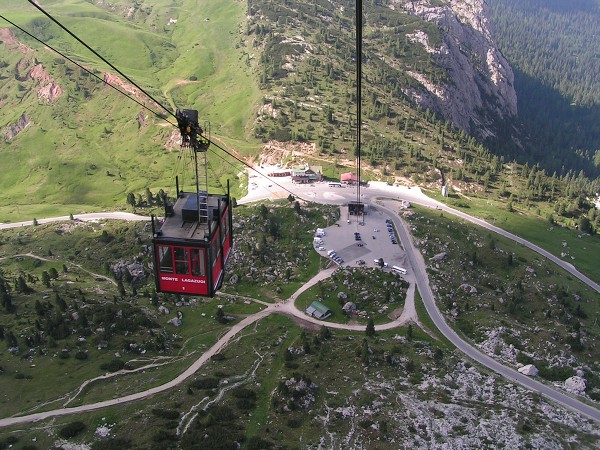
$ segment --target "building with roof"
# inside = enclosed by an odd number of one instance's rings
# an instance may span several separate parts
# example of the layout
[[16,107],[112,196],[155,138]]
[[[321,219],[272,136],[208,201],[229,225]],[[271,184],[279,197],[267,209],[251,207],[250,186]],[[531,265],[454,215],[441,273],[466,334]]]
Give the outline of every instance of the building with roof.
[[357,175],[351,172],[347,172],[349,173],[344,173],[340,175],[340,182],[342,183],[349,184],[353,185],[353,184],[357,183],[358,179]]
[[292,177],[292,181],[293,183],[302,184],[310,183],[311,181],[308,175],[293,175]]
[[316,166],[309,166],[307,173],[311,179],[313,179],[316,181],[322,181],[323,177],[323,170],[322,166],[318,166],[314,165]]
[[307,314],[320,320],[324,320],[330,316],[331,316],[332,312],[327,306],[320,302],[315,300],[311,304],[306,310],[306,314]]

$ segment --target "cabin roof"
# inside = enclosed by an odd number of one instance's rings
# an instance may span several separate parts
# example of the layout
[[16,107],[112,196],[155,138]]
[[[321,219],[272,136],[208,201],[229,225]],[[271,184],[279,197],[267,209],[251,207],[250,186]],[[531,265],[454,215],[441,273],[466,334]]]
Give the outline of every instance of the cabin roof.
[[[213,221],[209,230],[208,223],[200,223],[196,220],[192,221],[184,220],[184,209],[189,211],[190,205],[195,204],[195,199],[196,193],[186,192],[181,192],[173,207],[173,214],[166,217],[162,225],[159,230],[162,238],[187,239],[205,241],[209,241],[217,226],[218,222]],[[208,217],[211,218],[213,215],[220,216],[217,212],[219,208],[219,203],[222,210],[226,207],[226,196],[218,194],[207,194]]]

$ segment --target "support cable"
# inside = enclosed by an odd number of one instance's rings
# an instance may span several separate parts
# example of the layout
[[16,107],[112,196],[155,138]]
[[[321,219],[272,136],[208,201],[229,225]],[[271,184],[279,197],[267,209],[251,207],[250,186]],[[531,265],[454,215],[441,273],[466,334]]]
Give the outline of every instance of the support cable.
[[28,0],[31,5],[32,5],[66,32],[101,60],[122,76],[129,82],[138,89],[170,115],[176,118],[175,114],[170,110],[164,106],[151,95],[142,88],[139,85],[102,56],[72,32],[63,25],[51,15],[47,12],[33,0]]
[[20,31],[67,60],[76,66],[85,71],[103,83],[107,85],[119,93],[127,97],[157,117],[176,127],[174,123],[168,120],[165,116],[160,114],[153,110],[143,103],[102,78],[92,71],[55,48],[27,31],[2,15],[0,15],[0,18],[13,26]]
[[[362,114],[362,88],[361,84],[362,78],[362,34],[363,28],[362,5],[362,0],[356,0],[356,98],[357,104],[356,108],[357,114],[357,132],[356,136],[357,170],[357,208],[361,209],[361,136]],[[357,216],[359,211],[357,210]]]
[[[170,115],[177,118],[175,114],[164,106],[125,74],[108,61],[43,9],[32,0],[27,0],[41,12],[100,59],[122,76]],[[171,122],[161,115],[153,111],[145,105],[96,75],[88,69],[66,56],[43,41],[32,35],[17,25],[0,15],[0,17],[26,34],[71,62],[82,69],[86,71],[128,98],[132,100],[167,122],[174,127],[179,128],[178,126]],[[299,196],[256,169],[251,165],[208,138],[203,136],[209,144],[213,145],[242,164],[280,188],[295,197],[307,202],[311,202]],[[212,152],[233,166],[233,164],[214,151]]]

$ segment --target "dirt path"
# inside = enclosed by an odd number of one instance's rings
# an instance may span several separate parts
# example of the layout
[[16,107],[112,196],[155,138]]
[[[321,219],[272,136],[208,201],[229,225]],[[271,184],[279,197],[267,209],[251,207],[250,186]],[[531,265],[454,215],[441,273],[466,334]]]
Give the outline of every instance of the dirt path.
[[[103,280],[113,284],[115,287],[118,283],[111,278],[103,275],[92,272],[84,268],[80,265],[66,261],[64,262],[67,266],[74,267],[93,276],[93,277],[103,279]],[[25,254],[20,254],[2,257],[0,257],[0,260],[15,258],[20,257],[28,257],[39,260],[47,262],[57,262],[59,260],[42,257],[29,252]]]

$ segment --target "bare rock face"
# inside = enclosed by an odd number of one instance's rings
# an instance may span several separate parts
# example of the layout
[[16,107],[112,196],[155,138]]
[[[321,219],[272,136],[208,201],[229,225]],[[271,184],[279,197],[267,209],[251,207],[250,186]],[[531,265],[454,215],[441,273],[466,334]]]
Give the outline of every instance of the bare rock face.
[[438,26],[441,33],[441,45],[433,47],[427,34],[423,31],[417,31],[410,36],[413,42],[424,46],[438,64],[445,68],[448,75],[447,79],[438,81],[429,79],[427,75],[414,70],[407,73],[419,82],[422,88],[405,89],[405,93],[421,106],[436,111],[460,128],[482,138],[494,136],[496,132],[494,123],[498,118],[510,120],[517,115],[517,97],[514,88],[514,75],[510,66],[496,46],[491,34],[487,17],[487,6],[483,0],[452,0],[448,4],[439,7],[440,3],[432,0],[392,0],[390,7],[404,10]]
[[3,43],[9,50],[26,54],[16,65],[15,78],[20,81],[25,81],[29,80],[33,81],[38,88],[37,95],[40,100],[50,103],[62,94],[62,87],[56,82],[36,59],[34,55],[34,51],[17,40],[9,29],[0,29],[0,43]]
[[25,129],[32,123],[30,119],[24,112],[15,123],[8,125],[5,133],[5,137],[6,143],[10,141],[18,134]]

